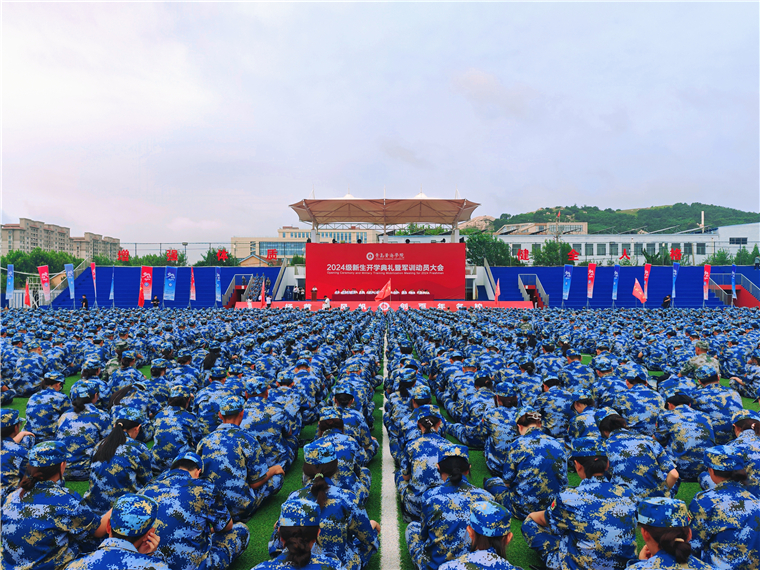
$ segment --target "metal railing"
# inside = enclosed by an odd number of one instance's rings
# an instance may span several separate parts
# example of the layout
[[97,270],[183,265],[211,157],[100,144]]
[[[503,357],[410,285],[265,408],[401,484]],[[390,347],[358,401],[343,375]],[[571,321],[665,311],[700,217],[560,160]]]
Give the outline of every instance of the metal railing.
[[524,283],[522,279],[523,275],[518,275],[518,284],[519,290],[522,296],[524,301],[528,301],[529,302],[531,300]]
[[286,269],[289,264],[289,259],[283,257],[279,272],[271,293],[273,299],[281,299],[283,295],[278,296],[279,288],[284,276]]
[[526,286],[535,286],[542,301],[545,307],[549,307],[549,295],[544,288],[540,280],[536,274],[520,274],[518,277],[518,281],[521,287],[521,290],[525,290]]
[[[234,291],[236,286],[243,284],[242,278],[247,276],[248,280],[246,291],[249,285],[250,287],[250,282],[253,278],[253,274],[235,274],[229,284],[225,292],[222,297],[222,307],[226,306]],[[246,298],[245,296],[242,298]]]
[[486,258],[484,256],[484,266],[486,275],[491,287],[493,293],[495,298],[496,287],[496,283],[493,277],[490,266]]
[[[715,295],[723,304],[728,306],[732,305],[732,297],[730,293],[722,289],[719,285],[713,278],[715,276],[711,276],[709,281],[708,286],[709,291],[712,291]],[[729,276],[729,285],[730,283],[730,274]],[[716,276],[721,275],[717,274]]]
[[[719,290],[726,295],[727,301],[725,300],[716,292],[716,295],[727,305],[732,305],[732,294],[719,286],[731,286],[731,273],[719,273],[710,275],[710,282],[716,285],[715,289]],[[742,274],[737,272],[735,283],[737,287],[741,286],[751,295],[760,301],[760,288],[754,283]],[[715,291],[711,285],[709,289]]]
[[[64,291],[68,290],[68,279],[66,275],[65,276],[65,270],[62,272],[64,276],[60,283],[51,291],[51,305],[56,298]],[[74,270],[74,281],[78,278],[85,269],[89,269],[91,263],[90,259],[84,259]]]

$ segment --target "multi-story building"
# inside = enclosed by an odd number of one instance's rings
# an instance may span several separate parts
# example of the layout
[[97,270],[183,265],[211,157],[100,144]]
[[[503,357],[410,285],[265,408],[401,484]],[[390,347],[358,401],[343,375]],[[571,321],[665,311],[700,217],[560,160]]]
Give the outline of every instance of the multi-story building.
[[[284,226],[278,230],[278,237],[231,237],[231,253],[240,260],[252,255],[256,255],[266,258],[270,251],[275,251],[278,258],[286,257],[291,258],[296,255],[304,256],[305,252],[305,246],[311,235],[311,230],[299,228],[295,226]],[[320,228],[317,235],[320,243],[361,243],[378,243],[378,233],[374,230],[350,225],[344,228]]]
[[47,251],[65,252],[82,259],[91,258],[95,255],[102,255],[116,261],[120,244],[119,239],[86,232],[83,237],[71,237],[70,228],[46,223],[25,218],[21,218],[18,224],[4,224],[1,228],[0,255],[6,255],[11,251],[20,251],[28,253],[37,248]]

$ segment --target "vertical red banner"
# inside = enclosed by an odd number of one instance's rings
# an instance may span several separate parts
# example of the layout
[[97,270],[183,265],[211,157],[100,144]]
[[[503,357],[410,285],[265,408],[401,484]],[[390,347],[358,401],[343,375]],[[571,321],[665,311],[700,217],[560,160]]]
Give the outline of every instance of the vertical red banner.
[[706,301],[708,300],[709,285],[711,270],[711,265],[704,265],[703,282],[703,300]]
[[141,288],[142,292],[141,299],[144,301],[150,301],[152,296],[152,267],[142,266],[141,269]]
[[91,271],[95,296],[95,300],[97,300],[97,296],[96,275],[96,265],[93,261],[91,264]]
[[51,296],[50,290],[49,271],[49,267],[46,265],[38,267],[38,271],[45,301],[46,304],[49,304]]
[[587,299],[592,299],[593,297],[594,284],[597,265],[593,263],[588,264],[587,283]]
[[651,264],[648,263],[644,265],[644,284],[643,288],[644,298],[648,300],[648,283],[651,271]]
[[195,302],[196,298],[196,288],[194,276],[194,269],[195,268],[191,267],[191,273],[190,294],[190,300]]

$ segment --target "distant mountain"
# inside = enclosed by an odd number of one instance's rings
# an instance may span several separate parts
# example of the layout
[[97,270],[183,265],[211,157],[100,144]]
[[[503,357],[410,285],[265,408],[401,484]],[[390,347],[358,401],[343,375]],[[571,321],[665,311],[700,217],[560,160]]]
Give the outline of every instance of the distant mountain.
[[571,221],[588,222],[589,233],[618,233],[633,230],[647,232],[669,229],[668,233],[683,231],[699,227],[702,210],[705,214],[705,227],[711,227],[760,222],[760,213],[748,212],[725,207],[698,203],[678,203],[673,205],[626,210],[601,209],[593,206],[572,206],[544,208],[531,212],[514,215],[503,214],[493,222],[493,229],[497,230],[507,223],[549,222],[557,220],[557,211],[561,212],[561,221]]

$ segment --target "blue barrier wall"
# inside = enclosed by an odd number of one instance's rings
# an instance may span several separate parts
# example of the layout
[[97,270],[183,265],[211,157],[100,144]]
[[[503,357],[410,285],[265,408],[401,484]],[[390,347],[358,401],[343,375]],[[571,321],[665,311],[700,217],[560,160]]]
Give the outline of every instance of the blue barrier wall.
[[[537,275],[550,298],[550,307],[561,307],[563,271],[563,267],[491,267],[493,278],[500,281],[501,294],[499,300],[522,300],[518,285],[518,274],[533,274]],[[676,282],[676,295],[674,307],[701,307],[703,297],[702,280],[704,268],[700,266],[693,267],[681,267]],[[621,266],[618,288],[618,298],[614,305],[621,307],[641,307],[641,303],[632,295],[635,279],[644,285],[644,266]],[[647,307],[653,308],[659,307],[664,297],[671,294],[672,282],[672,266],[653,266],[649,280]],[[611,307],[612,299],[613,267],[602,266],[597,268],[593,296],[588,306],[599,308]],[[564,307],[575,308],[585,307],[587,303],[587,267],[574,267],[569,297]],[[750,266],[739,266],[736,270],[760,287],[760,271],[756,271]],[[706,306],[719,307],[724,305],[710,292]],[[731,272],[731,267],[714,266],[711,270],[713,274]]]
[[[98,307],[110,307],[113,303],[109,299],[112,276],[114,276],[114,298],[113,305],[117,307],[137,307],[140,291],[140,267],[97,267],[96,271]],[[163,301],[163,292],[165,267],[153,267],[153,294],[157,295],[167,308],[186,308],[189,304],[191,272],[189,267],[179,267],[174,301]],[[194,308],[213,307],[215,298],[215,267],[194,267],[196,291],[196,301],[191,302]],[[68,291],[63,291],[53,302],[53,308],[71,308],[74,302],[78,308],[82,294],[87,296],[91,308],[94,306],[95,297],[92,276],[90,270],[84,270],[75,281],[75,299],[71,300]],[[238,267],[221,267],[221,290],[223,296],[235,274],[262,275],[269,278],[273,287],[279,272],[279,267],[254,268]],[[150,307],[150,302],[146,301],[145,306]]]

